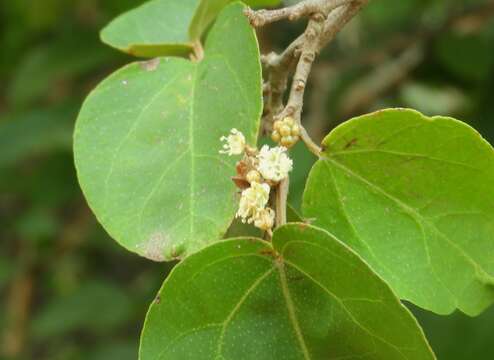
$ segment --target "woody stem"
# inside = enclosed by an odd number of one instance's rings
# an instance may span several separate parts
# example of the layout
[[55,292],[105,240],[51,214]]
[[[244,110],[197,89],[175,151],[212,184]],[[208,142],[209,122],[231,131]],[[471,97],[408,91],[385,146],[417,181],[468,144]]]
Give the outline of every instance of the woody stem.
[[275,204],[276,208],[276,226],[278,227],[283,225],[287,223],[286,214],[287,200],[289,188],[289,177],[284,178],[278,185],[276,192]]

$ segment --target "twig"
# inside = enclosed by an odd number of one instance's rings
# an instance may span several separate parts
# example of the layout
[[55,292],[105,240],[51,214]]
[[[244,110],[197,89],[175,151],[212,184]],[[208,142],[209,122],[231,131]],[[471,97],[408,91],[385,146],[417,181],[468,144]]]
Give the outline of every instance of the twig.
[[292,21],[297,20],[305,16],[309,16],[314,13],[325,11],[328,12],[340,6],[350,3],[355,0],[306,0],[295,5],[284,8],[272,10],[262,10],[254,11],[249,8],[246,9],[245,13],[249,20],[252,26],[257,27],[263,26],[271,23],[285,19]]
[[[257,27],[283,19],[295,20],[305,16],[309,18],[307,26],[303,34],[296,39],[280,54],[271,53],[262,57],[262,62],[267,73],[267,80],[263,87],[263,93],[265,97],[265,111],[263,115],[263,122],[264,132],[272,131],[274,121],[290,116],[296,121],[300,128],[300,136],[309,150],[319,157],[322,150],[311,138],[301,123],[301,117],[306,86],[314,61],[321,48],[328,44],[343,27],[369,0],[305,0],[296,5],[282,9],[254,11],[248,8],[245,13],[252,25]],[[286,178],[279,183],[276,193],[276,226],[280,226],[286,223],[286,207],[290,180]],[[283,104],[284,96],[288,86],[288,80],[292,72],[294,73],[291,87],[286,105]]]
[[[271,131],[273,122],[291,115],[301,128],[301,137],[308,149],[318,157],[322,150],[311,138],[301,123],[301,117],[306,85],[315,57],[322,48],[327,45],[344,26],[369,0],[306,0],[296,5],[278,10],[263,10],[257,11],[247,10],[246,14],[253,26],[259,26],[286,18],[293,20],[306,15],[310,18],[306,29],[303,34],[296,39],[279,55],[272,53],[262,59],[269,76],[265,88],[266,100],[265,113],[263,119],[265,132]],[[287,104],[283,107],[283,96],[287,88],[288,78],[294,70],[294,74]]]
[[289,177],[287,177],[279,183],[277,188],[275,201],[276,205],[276,226],[278,227],[286,224],[287,220],[286,212],[287,202],[289,187]]

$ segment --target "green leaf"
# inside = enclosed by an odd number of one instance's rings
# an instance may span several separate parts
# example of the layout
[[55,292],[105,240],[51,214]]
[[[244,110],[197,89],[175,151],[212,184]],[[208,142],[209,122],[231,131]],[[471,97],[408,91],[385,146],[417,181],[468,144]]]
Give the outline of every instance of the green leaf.
[[386,284],[351,250],[325,231],[303,224],[288,224],[275,231],[272,245],[259,239],[249,238],[227,240],[213,245],[186,259],[173,270],[160,291],[158,299],[149,309],[141,339],[140,360],[178,359],[370,359],[409,359],[426,360],[434,357],[417,323],[408,310],[397,299]]
[[136,56],[151,57],[166,55],[185,55],[191,52],[193,45],[188,33],[189,26],[200,0],[153,0],[119,16],[103,29],[101,33],[101,38],[103,42],[122,51]]
[[236,128],[244,133],[248,143],[255,145],[261,111],[261,72],[258,46],[254,33],[243,14],[243,6],[237,3],[225,8],[212,29],[205,44],[205,59],[196,63],[177,58],[164,58],[143,64],[134,63],[118,71],[100,84],[86,100],[76,125],[75,138],[75,160],[81,186],[93,211],[109,233],[126,248],[154,260],[166,260],[185,255],[221,238],[231,221],[236,207],[236,190],[231,180],[237,158],[219,154],[221,136]]
[[[233,0],[153,0],[119,16],[103,29],[101,33],[101,38],[103,42],[122,51],[136,56],[151,57],[170,55],[185,56],[192,52],[195,41],[200,39],[221,10]],[[280,0],[249,0],[247,4],[253,6],[276,5]]]
[[430,118],[412,110],[392,109],[378,112],[353,119],[336,128],[323,142],[324,154],[311,171],[303,201],[304,217],[314,219],[314,224],[330,231],[360,254],[391,286],[400,297],[432,311],[442,314],[452,313],[456,308],[470,315],[477,315],[494,301],[494,188],[494,153],[492,148],[477,132],[467,125],[451,118],[437,117]]

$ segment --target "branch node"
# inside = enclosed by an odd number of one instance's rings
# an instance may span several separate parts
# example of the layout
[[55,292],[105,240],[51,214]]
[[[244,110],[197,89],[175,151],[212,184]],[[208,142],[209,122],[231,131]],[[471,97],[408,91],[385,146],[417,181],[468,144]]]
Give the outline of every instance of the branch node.
[[302,59],[305,63],[309,64],[314,62],[316,54],[314,53],[316,52],[307,52],[303,54]]
[[300,91],[304,90],[305,89],[305,85],[306,85],[305,81],[301,79],[297,80],[297,81],[295,85],[295,90]]
[[323,13],[321,12],[317,12],[312,14],[311,15],[311,19],[319,23],[323,23],[325,20],[327,16]]
[[318,35],[317,31],[313,28],[311,28],[307,30],[305,34],[306,39],[310,41],[314,40]]

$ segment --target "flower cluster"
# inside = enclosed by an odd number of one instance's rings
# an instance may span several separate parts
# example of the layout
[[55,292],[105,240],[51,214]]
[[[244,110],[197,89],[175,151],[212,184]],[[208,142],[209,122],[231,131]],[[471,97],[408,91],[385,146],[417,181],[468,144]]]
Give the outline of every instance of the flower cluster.
[[283,146],[290,148],[298,142],[300,135],[300,128],[299,126],[292,117],[287,117],[282,120],[278,120],[274,122],[273,127],[273,131],[271,135],[272,140],[277,143],[281,144]]
[[243,153],[245,148],[245,137],[241,132],[234,128],[230,132],[230,133],[227,137],[223,136],[220,139],[220,141],[224,141],[223,150],[220,150],[220,153],[224,154],[228,154],[230,156],[235,155],[239,155]]
[[257,227],[264,230],[270,230],[274,225],[275,214],[274,210],[268,207],[270,191],[272,186],[276,186],[281,181],[287,177],[293,166],[293,162],[288,156],[286,148],[279,146],[271,148],[265,144],[259,151],[246,145],[245,138],[243,134],[236,129],[232,129],[229,135],[221,137],[221,141],[225,142],[220,153],[231,156],[244,154],[243,159],[237,163],[237,176],[233,178],[235,182],[242,190],[239,207],[236,216],[242,219],[242,222],[252,224]]
[[287,149],[283,147],[278,147],[270,148],[265,144],[261,149],[257,157],[259,161],[258,169],[260,173],[265,179],[270,180],[277,182],[281,181],[288,176],[288,174],[292,169],[293,163],[286,153]]
[[264,230],[268,230],[272,228],[274,224],[274,218],[275,214],[274,211],[266,206],[269,200],[270,186],[265,183],[252,182],[248,188],[242,191],[239,207],[236,216],[241,218],[242,222],[253,223],[255,226]]

